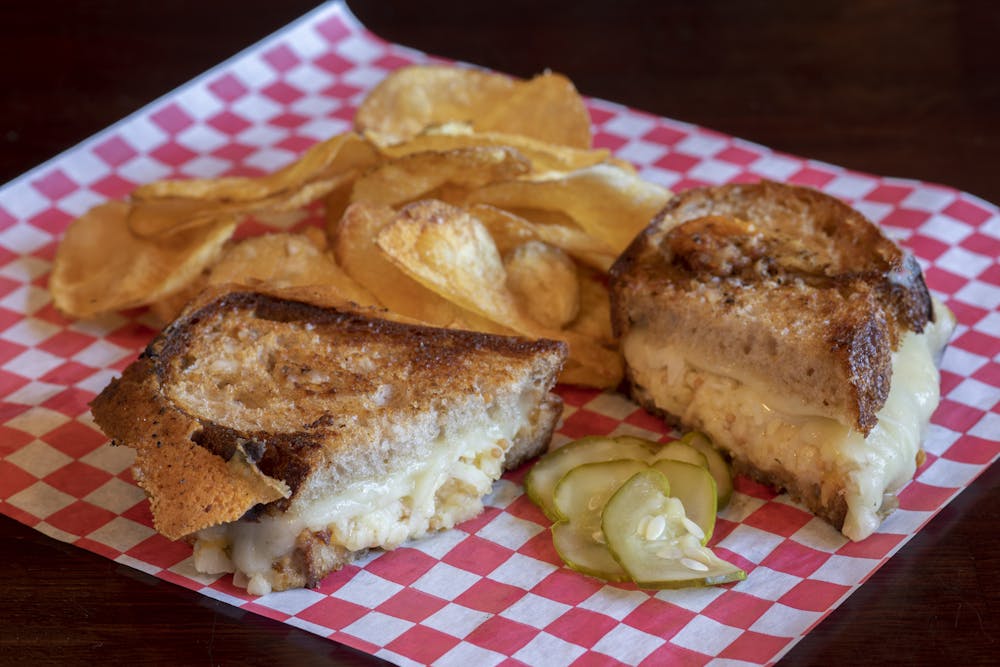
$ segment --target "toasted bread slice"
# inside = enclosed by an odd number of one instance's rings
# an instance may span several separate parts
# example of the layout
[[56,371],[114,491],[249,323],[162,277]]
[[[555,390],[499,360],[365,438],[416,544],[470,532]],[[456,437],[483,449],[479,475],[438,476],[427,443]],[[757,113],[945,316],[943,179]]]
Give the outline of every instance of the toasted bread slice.
[[149,345],[145,352],[91,404],[97,423],[114,441],[137,449],[136,479],[149,495],[157,529],[169,538],[195,537],[196,566],[207,571],[237,571],[254,594],[313,584],[367,548],[390,548],[430,530],[449,527],[482,511],[481,499],[505,468],[512,468],[546,448],[561,411],[561,401],[549,392],[566,356],[565,344],[429,327],[384,319],[369,311],[250,291],[219,291],[201,298]]
[[[922,431],[938,401],[938,376],[932,360],[945,343],[953,325],[949,312],[933,303],[917,263],[860,214],[838,200],[808,188],[765,182],[688,190],[674,198],[611,267],[612,313],[615,332],[621,338],[632,395],[643,405],[660,412],[684,428],[703,429],[732,456],[738,468],[788,491],[856,540],[877,528],[879,515],[890,508],[882,495],[894,493],[913,474]],[[892,395],[901,362],[923,370],[910,380],[913,402]],[[889,408],[918,426],[912,433],[879,425]]]

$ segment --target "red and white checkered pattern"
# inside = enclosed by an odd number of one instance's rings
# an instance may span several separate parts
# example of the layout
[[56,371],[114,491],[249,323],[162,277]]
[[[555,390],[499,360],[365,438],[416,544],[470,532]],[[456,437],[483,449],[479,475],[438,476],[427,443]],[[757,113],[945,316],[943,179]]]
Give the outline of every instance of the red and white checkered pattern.
[[[872,538],[854,544],[783,497],[741,478],[731,505],[722,513],[712,542],[720,554],[748,570],[747,581],[719,588],[657,592],[601,583],[560,566],[540,511],[522,495],[520,470],[497,484],[483,515],[456,528],[346,568],[314,590],[298,590],[252,599],[225,578],[196,574],[188,545],[168,542],[152,529],[148,505],[130,477],[130,450],[110,447],[90,419],[87,403],[155,334],[137,311],[86,322],[71,322],[55,312],[45,287],[59,234],[71,220],[102,200],[125,196],[135,185],[164,177],[258,174],[284,165],[316,141],[347,129],[361,96],[389,70],[408,63],[430,61],[426,55],[383,42],[366,31],[340,3],[322,7],[254,48],[0,189],[0,511],[45,533],[208,595],[403,664],[492,665],[510,657],[528,664],[768,663],[777,659],[859,585],[1000,454],[1000,214],[995,206],[939,185],[867,175],[783,154],[708,130],[591,99],[596,143],[635,163],[646,177],[677,190],[696,185],[768,178],[813,186],[849,201],[919,256],[931,289],[948,303],[961,322],[942,367],[942,401],[926,443],[928,460],[900,496],[901,506]],[[663,424],[620,396],[565,388],[566,414],[559,441],[591,433],[664,434]]]

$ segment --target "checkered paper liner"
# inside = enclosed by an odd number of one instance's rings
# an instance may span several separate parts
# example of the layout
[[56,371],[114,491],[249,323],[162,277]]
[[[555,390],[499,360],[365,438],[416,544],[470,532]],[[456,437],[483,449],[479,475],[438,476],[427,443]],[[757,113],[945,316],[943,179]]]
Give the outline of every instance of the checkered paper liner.
[[[927,461],[900,495],[900,507],[870,539],[854,544],[783,496],[739,478],[733,502],[721,513],[712,543],[719,554],[746,569],[748,580],[724,587],[656,592],[603,583],[560,566],[542,515],[522,493],[523,469],[497,482],[484,514],[455,528],[352,565],[326,578],[318,589],[288,591],[254,599],[232,585],[231,578],[196,574],[187,544],[170,542],[153,531],[148,504],[130,476],[131,450],[111,447],[90,418],[87,402],[130,362],[155,333],[143,311],[120,313],[92,321],[69,321],[55,311],[45,287],[60,233],[74,217],[107,198],[122,198],[139,184],[162,178],[262,173],[286,164],[314,142],[349,129],[356,104],[385,73],[401,65],[437,61],[430,56],[382,41],[370,33],[340,3],[321,7],[263,42],[0,189],[0,511],[51,536],[210,596],[402,664],[489,665],[512,660],[530,664],[772,663],[859,586],[938,511],[992,463],[1000,452],[1000,213],[995,206],[953,189],[932,184],[867,175],[779,153],[730,136],[591,99],[595,143],[636,164],[644,177],[672,188],[766,178],[814,186],[855,206],[919,256],[930,288],[950,306],[961,322],[942,363],[942,401],[926,440]],[[587,434],[626,433],[656,438],[666,433],[663,424],[618,394],[559,388],[567,406],[557,443]]]

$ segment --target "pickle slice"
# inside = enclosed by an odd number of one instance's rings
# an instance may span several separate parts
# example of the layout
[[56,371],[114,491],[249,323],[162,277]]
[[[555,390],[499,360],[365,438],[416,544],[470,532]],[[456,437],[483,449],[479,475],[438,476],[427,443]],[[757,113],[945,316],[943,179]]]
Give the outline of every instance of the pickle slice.
[[701,533],[699,540],[702,545],[706,544],[713,534],[717,513],[717,498],[716,483],[709,471],[700,466],[677,460],[663,459],[653,463],[653,468],[664,474],[669,482],[669,494],[681,501],[685,515],[696,525],[698,531],[691,529],[691,533]]
[[680,441],[700,451],[706,458],[709,471],[715,480],[718,500],[717,509],[723,509],[730,501],[733,491],[733,483],[730,468],[722,454],[712,443],[706,435],[696,431],[692,431],[684,435]]
[[669,480],[656,469],[648,469],[634,475],[618,489],[608,502],[602,514],[602,528],[609,550],[632,580],[641,587],[658,589],[713,585],[742,580],[747,576],[744,571],[720,559],[689,530],[681,501],[669,496]]
[[623,582],[631,580],[621,566],[614,558],[605,544],[595,541],[592,532],[588,533],[567,522],[557,522],[551,526],[553,545],[557,552],[566,565],[576,571],[612,582]]
[[586,463],[575,467],[565,474],[556,486],[553,495],[554,506],[561,519],[591,531],[600,531],[602,511],[608,501],[621,485],[637,473],[649,469],[645,462],[633,459],[621,459],[609,461]]
[[611,438],[621,445],[629,446],[634,445],[646,449],[646,454],[643,458],[647,458],[661,446],[660,443],[636,436],[626,435],[619,435]]
[[557,521],[563,518],[556,510],[553,499],[555,487],[568,471],[582,464],[631,458],[644,461],[650,456],[652,444],[629,436],[619,439],[597,436],[591,436],[569,443],[542,456],[533,466],[526,477],[524,483],[527,495],[543,512],[551,521]]
[[708,469],[708,463],[706,455],[694,447],[680,440],[668,443],[664,445],[649,459],[650,463],[661,460],[672,460],[681,461]]
[[556,510],[565,518],[552,526],[553,543],[562,560],[572,569],[611,581],[627,581],[628,577],[608,550],[602,530],[602,512],[609,499],[623,483],[639,471],[649,469],[644,462],[631,459],[603,462],[585,463],[570,470],[556,486],[553,498]]

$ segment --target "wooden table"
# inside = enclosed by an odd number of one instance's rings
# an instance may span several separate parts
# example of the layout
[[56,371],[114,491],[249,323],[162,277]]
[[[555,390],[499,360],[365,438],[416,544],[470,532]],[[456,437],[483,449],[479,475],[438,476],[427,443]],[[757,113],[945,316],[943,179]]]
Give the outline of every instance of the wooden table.
[[[1000,203],[1000,12],[992,2],[679,2],[413,2],[350,2],[357,16],[384,39],[526,77],[546,67],[568,74],[584,93],[742,137],[780,150],[868,172],[940,182]],[[307,1],[228,0],[137,3],[8,3],[0,23],[0,182],[6,181],[136,109],[294,19],[315,4]],[[47,537],[0,516],[0,664],[373,664],[372,658],[288,626],[231,608]],[[995,466],[975,482],[787,655],[787,664],[988,664],[1000,651],[998,611],[1000,473]]]

